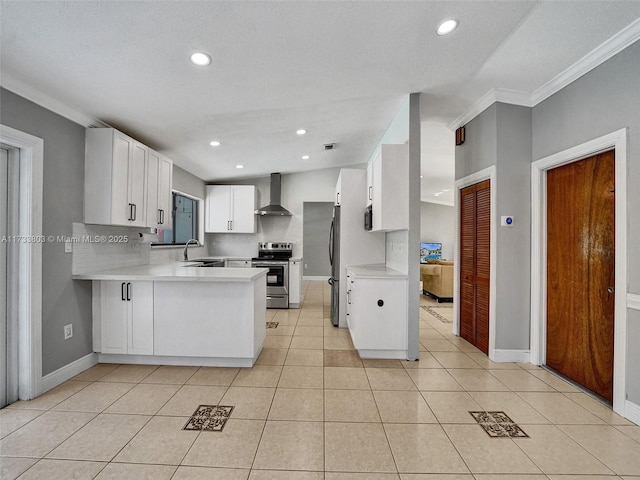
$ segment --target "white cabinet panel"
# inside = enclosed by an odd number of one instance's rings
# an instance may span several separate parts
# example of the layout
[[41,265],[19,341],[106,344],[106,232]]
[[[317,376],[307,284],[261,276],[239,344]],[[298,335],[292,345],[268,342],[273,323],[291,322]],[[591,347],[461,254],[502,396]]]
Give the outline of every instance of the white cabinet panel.
[[171,194],[172,172],[172,162],[153,150],[149,150],[147,184],[147,227],[170,229],[172,217],[171,212]]
[[145,227],[146,221],[148,147],[111,128],[91,128],[86,130],[85,165],[85,223],[111,225],[138,226]]
[[289,260],[289,305],[297,308],[302,301],[302,260]]
[[370,163],[367,169],[367,204],[372,205],[373,231],[383,231],[404,230],[408,229],[409,179],[409,153],[407,145],[381,145],[381,149]]
[[357,277],[349,273],[347,291],[347,321],[351,336],[355,347],[363,358],[406,358],[407,344],[407,278],[369,278]]
[[236,186],[222,185],[209,185],[207,188],[205,228],[206,233],[256,233],[255,203],[255,186],[249,185]]
[[101,353],[110,354],[138,354],[153,355],[153,282],[133,282],[105,281],[100,284],[101,294],[100,310],[101,330]]
[[225,263],[225,267],[236,268],[250,268],[251,266],[251,259],[237,259],[233,260],[226,260]]

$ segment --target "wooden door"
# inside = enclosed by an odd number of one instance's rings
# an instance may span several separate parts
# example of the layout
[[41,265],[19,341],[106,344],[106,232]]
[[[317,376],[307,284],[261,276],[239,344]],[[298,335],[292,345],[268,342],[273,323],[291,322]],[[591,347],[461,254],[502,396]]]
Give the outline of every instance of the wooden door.
[[609,400],[613,400],[614,283],[615,249],[615,169],[614,152],[610,151],[547,171],[547,320],[546,365]]
[[460,335],[485,353],[488,353],[489,341],[489,291],[490,269],[490,181],[487,180],[461,190],[460,205],[461,230],[460,243],[460,293],[459,297],[460,311]]

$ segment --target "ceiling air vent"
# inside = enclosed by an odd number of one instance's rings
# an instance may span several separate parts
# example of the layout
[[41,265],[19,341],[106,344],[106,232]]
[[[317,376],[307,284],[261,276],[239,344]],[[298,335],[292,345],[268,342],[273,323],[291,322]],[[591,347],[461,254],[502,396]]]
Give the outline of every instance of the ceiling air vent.
[[332,150],[336,148],[336,144],[334,143],[327,143],[329,144],[324,144],[324,150]]

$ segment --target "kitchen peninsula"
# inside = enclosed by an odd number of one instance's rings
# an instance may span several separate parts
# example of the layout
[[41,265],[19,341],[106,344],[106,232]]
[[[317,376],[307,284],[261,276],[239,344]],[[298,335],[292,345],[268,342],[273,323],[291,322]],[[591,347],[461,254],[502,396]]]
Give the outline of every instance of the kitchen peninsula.
[[75,280],[93,280],[93,347],[101,363],[123,363],[252,367],[261,351],[266,333],[266,285],[265,276],[268,270],[263,268],[204,268],[195,263],[175,262],[161,265],[143,265],[91,273],[74,275]]

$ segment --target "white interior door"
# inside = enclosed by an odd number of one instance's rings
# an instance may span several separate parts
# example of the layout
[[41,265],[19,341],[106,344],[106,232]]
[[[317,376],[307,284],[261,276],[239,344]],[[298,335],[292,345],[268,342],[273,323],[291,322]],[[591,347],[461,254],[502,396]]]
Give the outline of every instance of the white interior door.
[[8,367],[8,355],[7,294],[7,249],[8,241],[7,236],[8,232],[7,223],[8,189],[8,151],[2,147],[0,150],[0,365],[0,409],[8,404],[7,391]]

